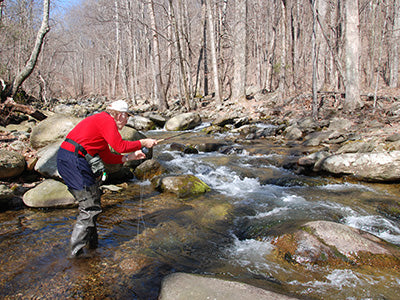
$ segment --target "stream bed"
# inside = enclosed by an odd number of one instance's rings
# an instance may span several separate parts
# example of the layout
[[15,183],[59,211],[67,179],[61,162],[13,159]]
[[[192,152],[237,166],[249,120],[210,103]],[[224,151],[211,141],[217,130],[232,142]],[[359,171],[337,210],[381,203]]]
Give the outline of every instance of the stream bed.
[[[171,150],[170,143],[162,143],[155,148],[152,156],[174,174],[193,174],[209,185],[212,190],[203,195],[187,199],[178,199],[175,195],[156,192],[148,181],[142,182],[134,179],[126,183],[122,192],[114,193],[107,192],[102,196],[103,212],[98,218],[99,247],[89,259],[69,259],[69,239],[78,209],[39,209],[23,208],[0,212],[0,299],[157,299],[163,277],[174,272],[201,274],[246,283],[265,289],[303,299],[397,299],[400,292],[400,273],[370,268],[340,268],[310,266],[303,268],[277,259],[272,255],[274,238],[293,229],[296,225],[315,220],[333,221],[364,230],[400,247],[400,222],[379,212],[378,206],[386,202],[398,202],[400,198],[400,185],[365,183],[336,178],[303,176],[281,166],[276,162],[296,157],[305,151],[300,145],[284,146],[273,140],[264,139],[242,144],[231,144],[231,152],[204,152],[189,154]],[[222,143],[230,138],[225,135],[216,135],[211,138],[197,129],[172,141],[184,144],[195,144],[213,141]],[[159,139],[169,135],[163,131],[150,131],[145,135]]]

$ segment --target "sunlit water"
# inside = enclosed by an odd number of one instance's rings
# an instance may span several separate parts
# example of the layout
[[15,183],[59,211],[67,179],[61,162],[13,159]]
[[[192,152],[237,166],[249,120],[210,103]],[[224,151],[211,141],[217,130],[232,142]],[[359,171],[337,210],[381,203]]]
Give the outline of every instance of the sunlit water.
[[[149,182],[131,181],[123,193],[103,195],[103,211],[98,220],[100,243],[92,259],[68,260],[69,236],[77,213],[77,209],[41,210],[23,208],[0,213],[0,246],[2,250],[0,256],[0,297],[12,299],[32,298],[157,299],[162,278],[171,273],[180,271],[214,276],[248,283],[266,289],[306,299],[397,299],[400,291],[400,274],[394,270],[390,272],[371,269],[337,269],[310,265],[303,268],[276,259],[272,254],[274,247],[270,242],[278,235],[290,231],[297,225],[312,220],[325,220],[339,222],[371,233],[400,247],[400,223],[377,212],[377,205],[384,201],[399,201],[398,185],[380,185],[344,182],[337,179],[300,176],[273,163],[281,157],[279,151],[271,151],[272,143],[264,141],[256,144],[245,146],[234,154],[227,155],[215,152],[192,154],[170,151],[168,143],[158,145],[153,155],[173,174],[193,174],[208,184],[212,190],[206,195],[184,200],[155,191]],[[210,213],[201,206],[212,207],[217,203],[219,209],[227,203],[233,208],[231,215],[223,222],[210,220]],[[197,131],[176,140],[185,144],[208,141],[208,137]],[[168,133],[153,131],[148,136],[162,137]],[[223,141],[226,136],[220,135],[216,141]]]

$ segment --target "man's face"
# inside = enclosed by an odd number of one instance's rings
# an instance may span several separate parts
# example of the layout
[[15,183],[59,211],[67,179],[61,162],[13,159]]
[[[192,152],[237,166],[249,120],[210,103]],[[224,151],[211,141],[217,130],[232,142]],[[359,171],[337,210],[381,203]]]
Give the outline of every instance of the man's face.
[[128,114],[124,112],[120,112],[120,114],[119,112],[116,118],[116,123],[119,130],[120,130],[126,125],[128,118]]

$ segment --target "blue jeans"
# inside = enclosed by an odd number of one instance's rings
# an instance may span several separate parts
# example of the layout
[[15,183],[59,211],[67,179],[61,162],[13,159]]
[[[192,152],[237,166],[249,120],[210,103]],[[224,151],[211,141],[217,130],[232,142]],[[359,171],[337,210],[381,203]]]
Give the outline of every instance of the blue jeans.
[[96,179],[88,163],[85,158],[67,150],[60,148],[57,155],[57,165],[58,171],[62,178],[69,189],[80,190],[84,189],[85,187],[89,187],[96,183]]

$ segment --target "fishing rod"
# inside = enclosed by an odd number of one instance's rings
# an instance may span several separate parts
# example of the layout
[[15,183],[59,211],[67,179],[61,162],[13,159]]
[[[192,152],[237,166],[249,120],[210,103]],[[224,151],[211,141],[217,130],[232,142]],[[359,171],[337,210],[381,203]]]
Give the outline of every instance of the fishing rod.
[[157,143],[163,142],[163,141],[178,137],[179,136],[189,133],[190,132],[187,131],[180,133],[176,135],[175,135],[165,138],[158,140],[157,139]]
[[[157,140],[157,144],[161,142],[163,142],[167,140],[172,139],[185,134],[190,133],[187,131],[183,132],[182,132],[178,134],[171,136],[169,136],[169,137]],[[141,149],[144,154],[147,154],[149,151],[150,150],[146,147],[142,147]]]

